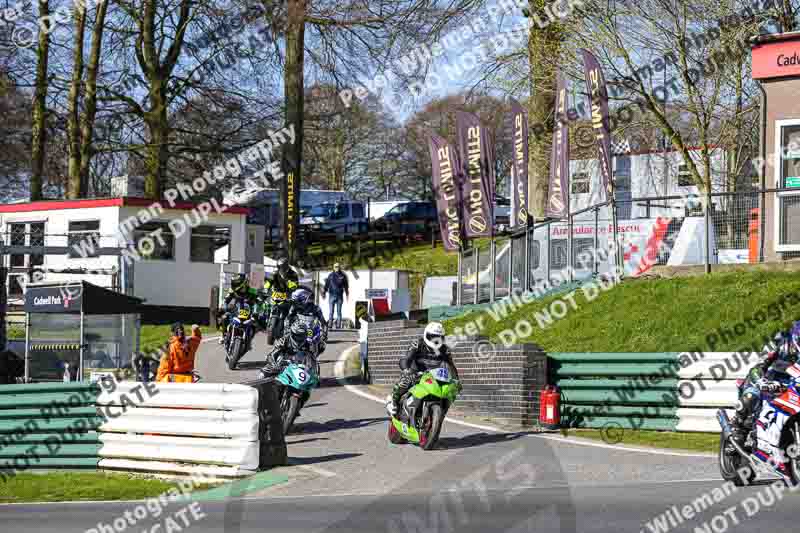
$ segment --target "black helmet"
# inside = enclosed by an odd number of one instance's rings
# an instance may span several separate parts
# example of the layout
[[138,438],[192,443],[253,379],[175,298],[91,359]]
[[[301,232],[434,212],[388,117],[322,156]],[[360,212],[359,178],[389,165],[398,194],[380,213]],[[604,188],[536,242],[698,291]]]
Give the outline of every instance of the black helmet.
[[292,324],[290,330],[290,334],[292,342],[295,348],[298,348],[303,346],[307,343],[308,339],[308,327],[306,323],[298,320]]
[[184,328],[182,323],[177,322],[172,324],[171,329],[172,334],[177,337],[181,338],[185,337],[185,333]]
[[247,288],[248,282],[247,277],[243,274],[239,274],[233,278],[231,282],[231,286],[232,290],[236,293],[240,293]]

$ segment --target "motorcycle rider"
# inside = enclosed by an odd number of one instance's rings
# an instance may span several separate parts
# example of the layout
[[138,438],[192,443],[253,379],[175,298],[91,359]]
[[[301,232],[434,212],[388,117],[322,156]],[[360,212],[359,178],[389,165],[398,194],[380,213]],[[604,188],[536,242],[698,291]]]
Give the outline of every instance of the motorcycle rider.
[[[286,319],[287,327],[291,328],[291,326],[299,317],[309,317],[317,319],[322,329],[322,337],[319,348],[318,353],[322,353],[326,347],[328,336],[328,327],[320,307],[313,302],[311,291],[304,287],[300,287],[293,292],[291,298],[291,306]],[[305,323],[310,324],[310,322]]]
[[386,407],[392,417],[397,413],[402,396],[412,388],[418,379],[417,373],[440,367],[446,364],[455,378],[459,380],[458,372],[452,359],[450,348],[445,344],[445,332],[442,324],[438,322],[431,322],[425,327],[422,337],[411,342],[406,354],[400,361],[401,375],[394,387],[390,399]]
[[[236,310],[232,305],[234,300],[242,300],[253,308],[257,303],[259,296],[259,291],[250,287],[247,277],[243,274],[239,274],[232,279],[230,288],[224,300],[224,310],[222,328],[223,334],[219,341],[220,344],[227,345],[228,327],[232,318],[232,313]],[[249,344],[253,339],[248,339]]]
[[272,349],[266,358],[265,365],[260,372],[262,378],[279,375],[287,364],[288,365],[292,355],[303,350],[311,353],[311,348],[308,336],[308,325],[301,321],[296,321],[289,329],[288,333],[276,341]]
[[277,307],[277,311],[282,312],[282,318],[285,320],[289,305],[288,300],[291,293],[299,287],[299,279],[297,274],[290,266],[287,260],[283,259],[279,264],[277,270],[272,276],[265,279],[264,289],[270,298],[272,305]]
[[[731,421],[733,432],[733,439],[741,446],[749,446],[754,439],[755,419],[760,411],[761,403],[761,393],[776,394],[784,389],[784,384],[779,380],[786,375],[775,371],[773,365],[779,361],[791,364],[797,361],[797,354],[800,349],[800,320],[793,324],[791,331],[788,335],[780,332],[774,337],[773,346],[766,345],[758,362],[748,372],[744,382],[740,388],[740,398],[737,404],[736,413]],[[730,454],[736,451],[728,449]]]
[[174,323],[171,328],[172,336],[169,346],[169,351],[162,356],[157,373],[156,382],[193,382],[192,375],[195,365],[195,355],[201,342],[202,336],[198,325],[192,325],[192,337],[186,338],[182,323]]

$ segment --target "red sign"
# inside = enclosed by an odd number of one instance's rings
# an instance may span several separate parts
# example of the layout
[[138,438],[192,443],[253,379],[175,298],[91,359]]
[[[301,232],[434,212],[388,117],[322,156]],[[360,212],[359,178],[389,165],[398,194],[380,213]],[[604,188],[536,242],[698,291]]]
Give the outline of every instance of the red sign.
[[784,40],[757,45],[752,50],[752,79],[764,79],[781,77],[800,76],[800,40]]

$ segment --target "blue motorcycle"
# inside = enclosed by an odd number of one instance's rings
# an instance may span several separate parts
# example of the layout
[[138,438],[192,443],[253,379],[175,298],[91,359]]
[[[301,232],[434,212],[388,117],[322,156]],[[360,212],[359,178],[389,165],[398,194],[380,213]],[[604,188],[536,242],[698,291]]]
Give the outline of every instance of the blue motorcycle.
[[282,422],[284,435],[288,434],[303,405],[307,402],[311,390],[319,386],[319,375],[317,370],[318,366],[314,354],[301,351],[293,355],[284,369],[277,379],[282,385],[280,393],[280,401],[282,417]]
[[230,370],[235,370],[239,361],[250,348],[251,342],[255,333],[255,318],[252,312],[251,306],[242,300],[238,305],[229,325],[226,349],[226,361]]

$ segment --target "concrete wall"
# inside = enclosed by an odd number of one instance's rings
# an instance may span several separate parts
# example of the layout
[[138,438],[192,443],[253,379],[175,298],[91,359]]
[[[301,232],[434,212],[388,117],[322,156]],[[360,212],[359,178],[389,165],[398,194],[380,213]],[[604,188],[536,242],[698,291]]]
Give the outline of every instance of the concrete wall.
[[[454,404],[452,411],[491,419],[499,423],[529,427],[538,425],[539,392],[547,382],[547,355],[533,344],[505,347],[499,345],[487,355],[483,350],[478,356],[473,351],[474,343],[461,343],[454,350],[454,361],[465,388]],[[399,359],[406,351],[410,343],[421,336],[423,328],[409,321],[389,321],[368,324],[367,349],[369,368],[373,383],[383,385],[392,385],[399,376]]]

